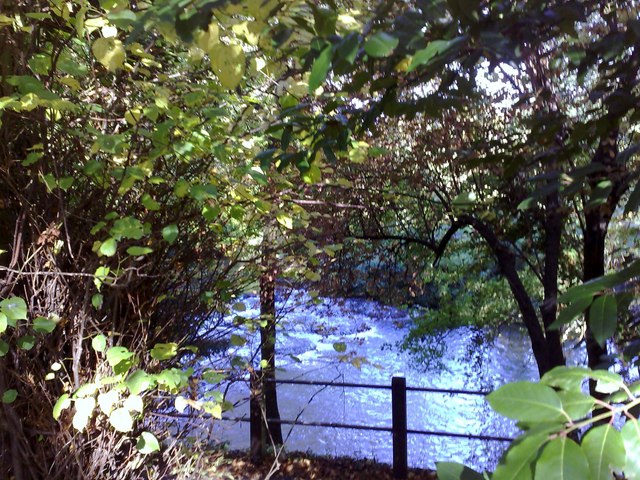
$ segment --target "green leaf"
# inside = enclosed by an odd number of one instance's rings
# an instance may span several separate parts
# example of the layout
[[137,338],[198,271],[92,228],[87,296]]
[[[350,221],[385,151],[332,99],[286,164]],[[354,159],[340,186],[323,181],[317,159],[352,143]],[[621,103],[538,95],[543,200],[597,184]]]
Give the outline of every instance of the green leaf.
[[417,51],[414,55],[407,71],[411,72],[420,66],[427,64],[436,56],[443,52],[452,44],[454,40],[434,40],[427,45],[424,49]]
[[35,338],[32,336],[27,335],[22,337],[18,339],[16,343],[19,348],[27,351],[32,349],[34,347],[35,343]]
[[156,211],[160,210],[160,204],[148,194],[145,194],[142,199],[142,203],[145,208],[150,211]]
[[138,438],[136,446],[139,452],[145,455],[155,452],[160,450],[160,446],[158,441],[156,437],[152,434],[144,430]]
[[399,39],[390,35],[385,32],[378,32],[368,39],[364,46],[364,50],[369,56],[377,58],[385,57],[389,56],[399,43]]
[[2,396],[2,403],[6,404],[10,404],[14,402],[17,398],[18,394],[17,390],[13,389],[9,389],[4,392]]
[[337,352],[341,353],[346,351],[347,347],[345,343],[343,342],[335,342],[337,343],[333,343],[333,349]]
[[217,384],[221,382],[227,378],[227,375],[223,374],[224,373],[219,373],[213,370],[207,370],[209,371],[205,371],[202,375],[202,379],[206,382],[212,384]]
[[593,300],[593,296],[590,295],[578,298],[573,302],[568,304],[565,308],[561,310],[556,319],[549,327],[551,329],[556,329],[572,321],[576,317],[585,311],[591,304]]
[[93,307],[97,310],[98,310],[102,307],[103,301],[103,295],[99,293],[92,295],[92,297],[91,302]]
[[0,312],[4,314],[7,318],[8,324],[14,327],[16,326],[16,320],[27,320],[27,309],[26,302],[22,298],[18,297],[11,297],[0,302]]
[[101,266],[96,269],[95,273],[94,283],[99,291],[101,287],[104,282],[107,281],[109,273],[110,273],[110,268],[108,267]]
[[98,352],[102,352],[106,349],[107,340],[105,336],[101,334],[97,334],[92,340],[91,344],[94,351]]
[[140,256],[148,254],[153,252],[152,248],[146,247],[136,246],[132,246],[127,249],[127,254],[131,256]]
[[634,419],[628,419],[624,426],[622,427],[621,434],[626,452],[626,463],[623,470],[627,478],[640,478],[640,455],[637,454],[640,452],[640,423]]
[[115,367],[122,362],[126,362],[132,358],[134,354],[124,347],[120,346],[116,346],[108,349],[106,355],[107,361],[112,368]]
[[177,353],[178,349],[178,345],[175,343],[159,343],[154,346],[150,352],[152,358],[159,361],[166,360],[173,358]]
[[146,390],[154,383],[152,378],[145,372],[141,370],[137,370],[129,376],[125,382],[126,385],[132,395],[138,395]]
[[330,45],[323,49],[318,58],[314,61],[309,78],[309,92],[313,95],[316,89],[323,84],[330,70],[333,51],[332,46]]
[[587,377],[599,381],[596,390],[602,393],[612,393],[618,390],[624,386],[624,382],[621,376],[615,373],[604,370],[593,370],[583,367],[566,367],[560,366],[553,369],[545,374],[541,379],[541,383],[566,390],[573,390],[580,391],[583,382]]
[[617,303],[614,295],[602,295],[594,300],[589,310],[589,325],[597,342],[601,345],[604,345],[605,341],[612,336],[615,332],[617,324]]
[[525,422],[552,422],[566,418],[562,408],[561,399],[553,389],[543,384],[527,382],[516,382],[507,384],[487,396],[488,402],[495,411],[510,418]]
[[116,254],[117,246],[117,241],[113,238],[109,238],[102,243],[99,248],[98,253],[103,256],[110,257]]
[[453,462],[436,462],[438,480],[484,480],[483,475],[461,464]]
[[144,228],[140,220],[139,220],[130,216],[115,220],[113,227],[110,229],[110,233],[115,239],[119,240],[123,238],[129,239],[140,240],[144,234]]
[[204,411],[210,415],[214,418],[220,419],[222,416],[222,406],[220,403],[208,401],[210,402],[204,402],[203,407]]
[[619,469],[624,467],[626,461],[625,448],[622,437],[619,431],[609,424],[605,424],[591,429],[582,440],[581,447],[588,461],[592,480],[608,480],[612,478],[612,469]]
[[68,393],[61,395],[54,405],[52,413],[54,420],[58,420],[60,416],[62,411],[68,408],[71,404],[71,400]]
[[33,328],[37,333],[50,333],[56,328],[56,324],[53,320],[43,317],[37,317],[34,319]]
[[540,449],[548,440],[548,435],[536,435],[530,436],[528,435],[515,441],[509,448],[496,468],[492,476],[492,480],[531,480],[533,477],[533,471],[532,464],[537,457]]
[[454,207],[461,209],[467,209],[474,206],[477,200],[477,196],[475,192],[462,192],[455,197],[452,203]]
[[612,393],[624,387],[625,385],[624,381],[620,375],[606,370],[591,370],[589,376],[598,381],[596,387],[596,391],[603,393]]
[[6,331],[8,324],[7,317],[4,313],[0,313],[0,333],[2,333]]
[[106,38],[98,38],[93,44],[91,49],[96,59],[110,71],[115,71],[123,66],[125,61],[126,55],[125,49],[123,43],[119,40],[112,37]]
[[244,337],[235,334],[231,334],[230,341],[231,345],[238,347],[241,347],[245,345],[247,341]]
[[155,377],[159,385],[166,390],[171,391],[176,391],[179,387],[186,386],[188,383],[189,375],[181,370],[176,368],[169,368],[171,369],[166,369],[161,372]]
[[542,383],[550,386],[560,388],[567,390],[575,390],[580,391],[582,383],[585,379],[590,377],[591,372],[588,368],[582,367],[568,367],[560,366],[555,368],[544,374],[540,381]]
[[162,236],[164,240],[170,244],[173,244],[177,238],[179,234],[179,231],[177,225],[173,224],[167,226],[162,229]]
[[590,412],[595,402],[595,398],[578,391],[559,391],[557,393],[561,400],[563,409],[571,419],[576,420],[583,418]]
[[5,356],[8,352],[10,347],[9,346],[6,342],[0,339],[0,358]]
[[568,480],[585,479],[589,478],[589,466],[586,458],[583,452],[577,444],[572,440],[565,437],[560,437],[549,442],[542,452],[536,463],[535,474],[535,480]]
[[129,411],[125,408],[118,408],[111,412],[109,416],[109,422],[113,427],[117,431],[125,433],[131,431],[133,427],[133,419]]

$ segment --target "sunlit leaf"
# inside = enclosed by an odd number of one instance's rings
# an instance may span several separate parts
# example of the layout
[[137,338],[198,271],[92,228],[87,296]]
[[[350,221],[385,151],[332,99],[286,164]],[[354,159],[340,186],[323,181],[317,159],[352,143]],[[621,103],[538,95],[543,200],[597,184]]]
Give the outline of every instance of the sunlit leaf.
[[98,352],[102,352],[104,351],[106,347],[107,341],[105,336],[101,334],[95,336],[92,340],[91,344],[94,351]]
[[126,398],[123,404],[123,407],[131,412],[135,412],[142,413],[144,409],[144,403],[142,398],[138,395],[131,395]]
[[121,68],[124,64],[126,56],[125,48],[121,41],[112,37],[107,38],[99,38],[92,44],[92,51],[97,60],[109,70],[114,71]]
[[85,429],[93,414],[96,403],[95,398],[91,397],[85,397],[83,398],[78,398],[74,401],[75,411],[72,422],[73,426],[76,430],[81,431]]
[[127,377],[126,383],[127,387],[132,395],[138,395],[148,389],[154,383],[152,378],[145,372],[141,370],[137,370]]
[[1,333],[5,332],[8,326],[8,321],[7,317],[4,313],[0,313],[0,333]]
[[97,401],[100,409],[105,415],[109,416],[114,409],[114,405],[118,402],[120,397],[117,391],[113,390],[109,390],[109,391],[102,393],[97,396]]
[[124,347],[119,346],[115,346],[108,349],[106,355],[107,361],[111,367],[115,367],[119,364],[126,361],[131,359],[134,354]]
[[117,431],[125,433],[131,431],[133,427],[133,419],[129,411],[125,408],[120,408],[113,410],[109,416],[109,422],[113,427]]
[[52,413],[54,420],[58,420],[60,416],[62,411],[70,407],[71,401],[69,394],[65,393],[59,397],[55,404],[53,408]]
[[153,453],[160,450],[160,446],[158,440],[154,435],[149,432],[144,431],[138,438],[136,446],[139,452],[145,455]]
[[177,353],[178,349],[178,345],[175,343],[159,343],[154,346],[150,352],[152,358],[159,361],[166,360],[173,358]]
[[235,89],[241,81],[245,72],[245,55],[241,45],[233,45],[218,44],[210,50],[210,57],[211,67],[225,89]]
[[566,418],[562,410],[562,403],[556,392],[551,388],[542,384],[527,382],[515,382],[504,385],[486,397],[488,402],[495,411],[510,418],[525,422],[551,422]]
[[0,301],[0,311],[6,316],[8,324],[14,327],[16,326],[16,320],[27,320],[27,309],[26,302],[22,298],[18,297],[10,297],[10,298]]

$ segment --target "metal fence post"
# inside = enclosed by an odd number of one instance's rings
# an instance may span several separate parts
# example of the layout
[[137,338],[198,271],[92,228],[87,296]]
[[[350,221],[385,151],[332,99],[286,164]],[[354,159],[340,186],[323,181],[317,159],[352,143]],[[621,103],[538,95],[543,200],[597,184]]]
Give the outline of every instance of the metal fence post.
[[393,448],[393,473],[395,479],[403,480],[407,478],[408,474],[407,443],[407,418],[406,395],[406,379],[403,377],[392,377],[392,426]]
[[253,370],[250,373],[250,455],[252,462],[257,463],[262,459],[264,449],[263,440],[263,424],[261,403],[262,397],[262,391],[259,373]]

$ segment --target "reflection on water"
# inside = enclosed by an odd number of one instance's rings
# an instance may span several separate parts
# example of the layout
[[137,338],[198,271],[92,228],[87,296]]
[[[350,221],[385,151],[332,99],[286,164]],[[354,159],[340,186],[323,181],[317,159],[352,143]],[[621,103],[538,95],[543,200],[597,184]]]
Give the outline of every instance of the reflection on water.
[[[410,318],[406,311],[384,306],[372,301],[358,299],[338,300],[324,299],[320,305],[310,305],[307,294],[298,293],[285,304],[278,305],[287,312],[280,322],[277,346],[278,356],[278,378],[318,380],[389,385],[393,375],[405,375],[408,386],[476,390],[492,390],[505,383],[518,380],[536,380],[537,373],[528,338],[521,328],[511,327],[478,342],[478,332],[465,328],[456,329],[433,341],[446,342],[439,369],[418,369],[410,355],[393,347],[407,335]],[[391,390],[358,389],[299,385],[278,385],[278,399],[282,419],[391,426]],[[414,429],[513,437],[518,432],[512,422],[493,413],[481,396],[407,392],[408,429]],[[283,429],[288,449],[307,451],[322,454],[360,456],[391,463],[392,455],[391,433],[284,425]],[[409,466],[433,468],[436,461],[457,461],[479,469],[492,469],[507,443],[436,436],[409,435]],[[218,422],[215,431],[217,438],[230,444],[230,448],[249,448],[249,424]],[[227,398],[238,405],[233,416],[248,415],[246,383],[238,382],[230,387]],[[245,347],[228,351],[230,356],[251,354],[260,345],[257,334]],[[259,310],[256,298],[245,298],[245,316],[257,315]],[[570,363],[580,362],[582,351],[573,349]],[[347,344],[346,352],[338,353],[333,346],[337,341]],[[348,361],[359,359],[365,359],[359,369]]]

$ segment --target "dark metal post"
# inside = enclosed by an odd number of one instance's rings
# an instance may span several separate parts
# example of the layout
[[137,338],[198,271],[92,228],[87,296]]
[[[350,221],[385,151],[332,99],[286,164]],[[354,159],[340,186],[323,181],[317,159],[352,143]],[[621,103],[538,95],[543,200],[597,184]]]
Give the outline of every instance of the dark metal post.
[[393,448],[393,473],[395,479],[403,480],[407,478],[408,474],[407,445],[407,418],[406,395],[406,379],[403,377],[392,377],[392,426]]
[[261,402],[262,404],[262,391],[259,372],[253,371],[250,372],[250,455],[252,462],[257,463],[261,461],[263,453],[263,424]]

